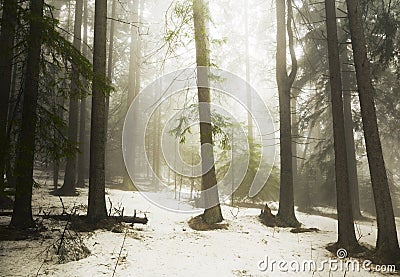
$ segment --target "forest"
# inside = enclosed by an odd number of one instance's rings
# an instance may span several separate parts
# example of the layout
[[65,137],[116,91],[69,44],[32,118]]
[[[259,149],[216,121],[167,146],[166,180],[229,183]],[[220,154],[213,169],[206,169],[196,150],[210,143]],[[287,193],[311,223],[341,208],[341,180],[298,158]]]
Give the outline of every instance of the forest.
[[357,276],[394,276],[400,271],[399,231],[400,223],[400,77],[400,0],[46,0],[0,0],[0,276]]

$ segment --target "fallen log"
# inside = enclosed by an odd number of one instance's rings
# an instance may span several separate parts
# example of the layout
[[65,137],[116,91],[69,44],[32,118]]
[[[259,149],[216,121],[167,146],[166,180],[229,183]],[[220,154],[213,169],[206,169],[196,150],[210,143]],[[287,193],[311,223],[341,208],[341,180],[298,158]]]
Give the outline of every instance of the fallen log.
[[119,220],[121,222],[134,224],[136,223],[146,225],[148,221],[147,217],[143,217],[131,216],[122,216],[124,217],[120,217]]

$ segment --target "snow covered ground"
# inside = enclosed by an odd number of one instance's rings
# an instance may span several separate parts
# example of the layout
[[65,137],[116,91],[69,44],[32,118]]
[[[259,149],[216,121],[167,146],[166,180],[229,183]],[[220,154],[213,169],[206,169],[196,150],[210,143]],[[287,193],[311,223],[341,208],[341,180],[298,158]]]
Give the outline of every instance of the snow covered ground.
[[[298,213],[298,218],[305,226],[319,228],[319,232],[294,234],[288,229],[266,227],[259,222],[258,217],[260,210],[248,208],[235,208],[223,205],[224,219],[229,225],[228,230],[196,231],[191,229],[187,222],[194,215],[169,212],[150,203],[139,193],[108,189],[108,195],[114,206],[124,207],[125,215],[133,215],[134,210],[145,212],[149,220],[147,225],[137,225],[127,228],[127,233],[117,233],[101,230],[82,234],[85,243],[92,253],[88,257],[80,260],[61,264],[51,255],[46,255],[46,251],[62,233],[64,223],[51,220],[43,221],[49,230],[48,238],[43,238],[18,241],[0,241],[0,276],[112,276],[119,256],[120,258],[114,276],[290,276],[388,276],[388,273],[380,273],[374,270],[364,270],[361,261],[359,272],[350,271],[346,273],[339,266],[348,259],[340,260],[325,249],[326,244],[336,241],[336,220],[329,218]],[[60,202],[58,197],[49,195],[50,188],[44,185],[41,189],[36,189],[33,202],[35,214],[45,211],[60,212]],[[357,224],[358,235],[362,242],[374,245],[376,234],[375,223],[362,222]],[[64,204],[69,207],[86,204],[87,190],[82,189],[79,197],[63,197]],[[324,270],[320,271],[321,263],[332,259],[332,269],[326,264]],[[317,268],[309,271],[305,261],[314,262]],[[0,217],[0,224],[6,224],[11,217]],[[258,268],[266,267],[267,263],[269,267],[265,272]],[[294,271],[298,266],[302,272]],[[340,269],[335,272],[335,266]],[[304,272],[303,266],[307,267]]]

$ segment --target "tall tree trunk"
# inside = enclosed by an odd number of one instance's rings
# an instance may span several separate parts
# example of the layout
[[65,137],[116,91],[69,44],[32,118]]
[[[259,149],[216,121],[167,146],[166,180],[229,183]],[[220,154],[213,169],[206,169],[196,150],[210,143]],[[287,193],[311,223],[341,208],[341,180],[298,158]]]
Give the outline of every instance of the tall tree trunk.
[[[139,29],[135,26],[131,26],[131,37],[130,56],[129,67],[128,88],[127,105],[126,110],[128,110],[131,104],[139,92],[140,84],[137,83],[140,79],[139,60],[140,53],[139,46]],[[134,0],[132,9],[133,11],[133,21],[138,22],[139,20],[139,0]],[[137,174],[136,169],[136,148],[132,146],[132,153],[126,156],[134,160],[132,171],[132,174]],[[124,178],[123,183],[128,186],[135,188],[125,167]],[[143,9],[143,5],[140,8]]]
[[[81,99],[80,112],[79,135],[79,148],[80,152],[78,155],[78,168],[77,187],[84,187],[85,183],[86,171],[87,173],[86,166],[86,147],[87,143],[86,128],[87,106],[87,98],[85,94]],[[82,52],[85,57],[88,58],[88,45],[87,47],[88,39],[88,0],[84,0],[84,6],[83,11],[84,9],[83,20],[83,46]],[[87,87],[88,81],[84,79],[84,87]]]
[[[59,178],[60,162],[60,158],[56,155],[55,154],[53,161],[53,187],[54,191],[58,191]],[[54,104],[57,105],[56,112],[58,118],[63,119],[64,117],[64,109],[63,111],[64,104],[64,100],[65,100],[63,96],[59,96],[55,95]],[[58,140],[62,139],[60,133],[59,135],[59,130],[55,129],[54,128],[53,134],[53,138],[54,140]]]
[[[152,140],[153,156],[153,163],[152,163],[154,174],[152,182],[154,187],[155,191],[158,191],[159,187],[159,178],[161,179],[162,177],[160,173],[160,143],[161,131],[160,132],[161,124],[160,122],[161,118],[160,108],[158,108],[154,115],[154,123],[153,121],[154,130],[152,136],[153,136]],[[161,83],[159,87],[163,87]]]
[[[59,179],[59,174],[61,159],[58,158],[60,157],[55,156],[53,160],[53,187],[54,191],[58,191]],[[65,100],[64,96],[60,95],[56,97],[54,102],[58,106],[56,111],[57,117],[64,120],[64,104]],[[50,4],[54,6],[53,16],[54,18],[59,20],[60,12],[62,4],[60,1],[55,0]],[[69,31],[70,25],[71,6],[69,1],[67,4],[68,13],[67,16],[67,28],[65,28]],[[56,141],[60,141],[58,140],[62,139],[60,134],[59,134],[58,130],[54,129],[53,134],[53,139]]]
[[94,36],[94,44],[93,63],[94,75],[92,91],[92,108],[91,125],[90,148],[90,169],[89,184],[88,217],[89,221],[95,222],[107,217],[105,198],[105,109],[105,99],[107,92],[98,79],[106,80],[106,51],[107,29],[107,1],[101,0],[95,0],[95,7]]
[[338,44],[335,1],[329,0],[325,0],[328,48],[328,54],[330,77],[331,96],[332,106],[333,127],[335,158],[335,169],[336,185],[337,203],[338,225],[338,237],[337,248],[344,248],[348,251],[354,251],[359,246],[355,236],[352,208],[352,203],[350,194],[349,177],[348,173],[347,156],[345,133],[345,126],[344,122],[341,73]]
[[[107,77],[111,83],[113,78],[114,72],[113,68],[114,66],[113,56],[114,52],[114,41],[115,25],[115,21],[116,20],[111,20],[110,27],[110,32],[109,45],[108,54],[107,73]],[[106,136],[107,138],[108,123],[109,107],[109,103],[110,97],[106,95]],[[116,0],[112,0],[112,4],[111,19],[115,19],[116,15]]]
[[13,57],[13,49],[17,19],[17,3],[13,0],[3,0],[3,7],[1,23],[0,46],[2,50],[0,57],[0,100],[0,195],[4,190],[4,173],[6,161],[8,154],[8,143],[7,128],[11,83],[12,79]]
[[395,262],[399,261],[400,253],[392,203],[382,149],[378,128],[377,121],[374,98],[374,89],[370,74],[370,65],[368,60],[364,32],[360,3],[356,0],[346,0],[347,5],[354,60],[356,69],[357,82],[359,95],[365,140],[371,178],[372,187],[376,209],[378,230],[378,234],[376,246],[376,261]]
[[[115,24],[115,20],[113,20],[116,16],[116,0],[112,0],[111,16],[111,20],[110,27],[108,55],[107,70],[107,77],[111,84],[113,81],[114,69],[114,56],[113,58],[114,52],[114,42]],[[106,111],[105,120],[106,152],[106,173],[105,171],[106,180],[111,180],[113,179],[111,175],[109,170],[107,170],[108,160],[108,151],[107,147],[108,131],[109,115],[110,97],[108,94],[106,97]]]
[[298,149],[297,145],[299,137],[298,119],[297,112],[297,98],[298,94],[296,91],[293,95],[293,96],[291,100],[291,111],[292,109],[291,116],[292,136],[292,164],[293,180],[299,181],[298,180]]
[[[250,56],[249,43],[249,32],[248,11],[248,0],[245,0],[245,23],[244,21],[245,29],[245,55],[246,63],[245,61],[246,80],[247,84],[250,84],[251,80]],[[250,143],[250,147],[253,147],[253,122],[251,113],[252,111],[252,105],[251,92],[250,85],[246,85],[247,93],[246,91],[247,99],[247,104],[248,112],[247,116],[248,132],[248,138]],[[252,151],[250,151],[251,155]]]
[[[291,0],[287,0],[288,8],[288,14],[287,23],[285,22],[286,14],[285,0],[276,0],[277,7],[276,11],[277,15],[277,43],[276,66],[277,81],[279,94],[280,130],[280,156],[281,160],[280,177],[280,189],[279,210],[277,216],[282,224],[288,226],[298,227],[299,223],[295,215],[294,208],[293,176],[292,149],[291,114],[290,103],[291,89],[297,73],[297,62],[294,51],[292,25],[292,4]],[[286,43],[286,34],[288,34],[289,40],[289,48],[291,56],[292,66],[291,74],[287,74]]]
[[[128,93],[127,110],[130,105],[135,98],[138,92],[136,91],[137,87],[136,83],[139,65],[138,55],[138,51],[139,29],[135,26],[131,26],[131,42],[130,51],[129,72]],[[134,0],[132,10],[133,8],[133,16],[132,20],[135,22],[138,22],[139,16],[139,0]]]
[[[78,128],[79,106],[78,93],[79,95],[79,74],[78,70],[73,63],[72,69],[71,92],[69,106],[69,115],[68,134],[68,138],[70,142],[76,144],[78,141]],[[67,158],[64,180],[64,184],[60,190],[60,194],[67,195],[75,195],[75,190],[77,171],[77,158],[75,154]],[[76,0],[75,10],[74,29],[74,35],[73,44],[75,48],[79,51],[81,51],[81,28],[82,22],[83,0]]]
[[343,56],[342,61],[344,72],[342,69],[343,87],[343,99],[344,109],[343,107],[344,115],[345,132],[346,142],[347,158],[350,190],[352,202],[353,214],[354,219],[359,219],[363,217],[360,210],[359,195],[359,189],[357,169],[356,153],[354,136],[353,129],[352,109],[351,105],[352,101],[352,94],[351,96],[352,89],[350,75],[349,62],[347,58],[347,51],[341,56]]
[[[219,201],[217,182],[214,163],[212,129],[211,121],[210,98],[210,91],[209,86],[199,86],[198,89],[199,113],[200,119],[200,141],[202,146],[201,151],[203,173],[202,178],[202,197],[206,206],[203,216],[203,220],[207,223],[211,224],[221,222],[223,219]],[[193,0],[193,14],[195,35],[196,53],[196,62],[198,67],[207,67],[207,68],[198,68],[198,80],[202,80],[207,84],[209,83],[208,76],[208,67],[210,65],[210,61],[208,45],[208,34],[206,26],[206,16],[208,13],[208,8],[205,0]],[[212,165],[212,169],[208,170],[209,165]]]
[[40,67],[41,42],[42,34],[42,21],[44,0],[30,0],[30,27],[28,39],[27,62],[23,95],[22,120],[18,145],[18,152],[16,162],[16,187],[14,207],[13,213],[10,225],[19,228],[33,227],[34,223],[32,216],[32,208],[31,204],[32,200],[33,174],[35,146],[35,141],[37,117],[36,113],[38,96]]

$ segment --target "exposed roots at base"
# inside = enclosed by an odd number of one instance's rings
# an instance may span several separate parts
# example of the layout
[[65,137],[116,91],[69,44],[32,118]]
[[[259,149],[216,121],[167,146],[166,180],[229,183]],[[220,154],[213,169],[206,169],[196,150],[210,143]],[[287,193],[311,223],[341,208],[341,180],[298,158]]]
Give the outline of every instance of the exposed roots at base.
[[190,228],[194,230],[201,231],[215,230],[222,229],[223,229],[227,230],[229,225],[227,223],[223,223],[209,224],[203,221],[202,215],[200,215],[190,219],[188,223]]

